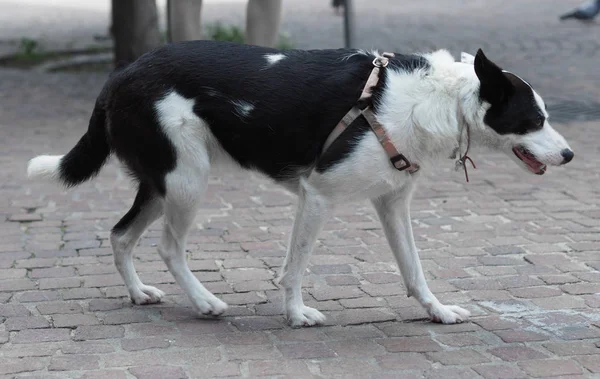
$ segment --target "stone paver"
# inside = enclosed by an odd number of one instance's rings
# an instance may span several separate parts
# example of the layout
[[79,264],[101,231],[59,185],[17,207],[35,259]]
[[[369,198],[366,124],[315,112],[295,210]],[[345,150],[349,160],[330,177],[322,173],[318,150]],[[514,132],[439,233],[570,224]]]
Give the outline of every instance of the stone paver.
[[[305,282],[305,301],[328,315],[327,326],[293,331],[283,322],[280,293],[274,279],[282,263],[296,199],[257,175],[232,174],[211,178],[208,193],[189,239],[189,263],[196,275],[232,307],[218,320],[197,317],[155,251],[162,224],[154,223],[136,248],[136,267],[142,279],[168,293],[161,305],[133,306],[114,267],[108,238],[110,229],[130,206],[134,194],[130,181],[112,161],[95,180],[67,192],[50,183],[26,181],[26,160],[40,153],[66,153],[84,132],[95,97],[106,78],[101,74],[44,74],[3,69],[0,73],[0,239],[0,377],[99,378],[311,377],[506,378],[561,376],[592,377],[600,372],[600,211],[598,204],[600,123],[575,121],[555,124],[575,149],[576,159],[565,168],[552,168],[542,177],[530,176],[499,153],[474,152],[478,169],[470,171],[471,183],[452,169],[453,161],[424,177],[412,206],[414,235],[431,288],[444,302],[461,305],[474,313],[471,323],[447,326],[430,323],[415,300],[406,297],[400,276],[373,211],[366,202],[339,207],[318,240]],[[596,103],[600,97],[600,75],[596,67],[600,33],[598,24],[558,23],[555,15],[579,1],[538,0],[515,2],[460,0],[415,2],[374,0],[356,3],[361,16],[358,41],[364,47],[395,48],[408,51],[438,46],[472,51],[480,46],[538,87],[551,106],[567,101]],[[286,1],[285,26],[300,47],[336,47],[341,44],[340,19],[332,13],[326,0]],[[205,18],[241,23],[244,3],[207,1]],[[88,35],[105,32],[102,6],[91,13],[81,10],[66,15],[79,15],[83,21],[98,16],[98,21],[83,24],[66,20],[63,29]],[[25,15],[26,2],[12,8],[4,0],[0,1],[1,29],[19,33],[19,17]],[[34,32],[45,25],[49,39],[56,21],[29,24]]]

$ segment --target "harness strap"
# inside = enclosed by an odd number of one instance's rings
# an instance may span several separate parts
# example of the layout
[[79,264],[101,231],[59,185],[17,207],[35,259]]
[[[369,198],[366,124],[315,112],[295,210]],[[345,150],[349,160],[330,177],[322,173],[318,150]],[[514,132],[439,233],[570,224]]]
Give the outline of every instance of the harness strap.
[[370,108],[366,108],[362,113],[377,137],[379,142],[390,159],[390,161],[395,168],[400,171],[407,170],[410,174],[417,172],[420,168],[417,164],[412,164],[403,154],[399,153],[386,132],[382,124],[378,122],[374,114]]
[[343,132],[347,127],[351,125],[353,121],[361,115],[361,110],[355,105],[340,121],[333,130],[328,137],[324,145],[322,152],[324,153]]
[[370,107],[372,92],[379,81],[379,77],[380,69],[386,67],[389,62],[389,58],[393,57],[394,53],[383,53],[382,56],[378,57],[373,60],[374,67],[369,76],[358,101],[335,127],[326,140],[322,151],[322,155],[354,120],[362,115],[368,123],[388,156],[392,165],[399,171],[407,170],[411,174],[417,172],[420,168],[418,164],[412,164],[405,156],[398,152],[383,126],[376,118]]

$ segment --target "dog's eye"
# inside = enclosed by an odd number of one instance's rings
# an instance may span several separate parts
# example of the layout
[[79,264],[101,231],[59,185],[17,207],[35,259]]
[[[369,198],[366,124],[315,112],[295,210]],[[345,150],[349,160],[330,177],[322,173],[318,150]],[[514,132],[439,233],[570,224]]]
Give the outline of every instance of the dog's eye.
[[543,125],[545,121],[545,117],[541,116],[539,116],[535,121],[535,125],[539,127],[543,127]]

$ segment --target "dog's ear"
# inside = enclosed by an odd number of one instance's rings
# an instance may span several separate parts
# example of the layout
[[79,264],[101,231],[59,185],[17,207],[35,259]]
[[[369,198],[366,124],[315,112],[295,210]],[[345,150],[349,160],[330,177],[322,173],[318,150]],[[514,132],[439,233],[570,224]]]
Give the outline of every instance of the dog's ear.
[[465,52],[461,52],[461,62],[467,64],[474,64],[475,58],[474,56]]
[[487,58],[481,49],[479,49],[474,60],[474,66],[475,72],[480,81],[480,95],[482,99],[493,105],[501,104],[503,102],[514,92],[514,86],[504,74],[501,68]]

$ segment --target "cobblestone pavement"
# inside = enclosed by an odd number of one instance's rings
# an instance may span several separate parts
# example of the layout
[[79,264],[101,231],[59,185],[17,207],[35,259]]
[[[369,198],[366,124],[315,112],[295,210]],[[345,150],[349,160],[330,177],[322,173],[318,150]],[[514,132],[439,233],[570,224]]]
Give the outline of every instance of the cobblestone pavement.
[[[104,75],[71,75],[0,71],[0,239],[0,378],[177,378],[236,377],[443,378],[594,377],[600,374],[600,211],[598,203],[600,125],[596,122],[569,122],[555,125],[569,140],[577,156],[567,167],[550,169],[542,178],[524,173],[504,156],[487,152],[472,153],[479,169],[470,171],[471,183],[452,170],[451,161],[424,177],[412,207],[414,233],[431,288],[443,302],[462,305],[473,313],[472,322],[446,326],[430,323],[415,300],[406,297],[397,269],[373,210],[366,202],[339,207],[319,238],[305,282],[305,300],[328,315],[327,326],[293,331],[283,321],[279,291],[273,281],[282,262],[296,199],[256,175],[228,175],[212,179],[207,197],[189,241],[189,263],[198,277],[232,307],[220,320],[197,318],[156,252],[161,222],[154,223],[136,250],[136,267],[144,283],[157,286],[169,294],[161,305],[132,306],[113,264],[107,233],[130,206],[133,196],[130,180],[111,162],[96,180],[68,192],[46,183],[25,180],[26,160],[39,153],[65,153],[82,134]],[[361,44],[433,45],[475,48],[481,44],[543,90],[542,95],[581,104],[598,102],[598,29],[597,25],[557,24],[555,15],[578,1],[533,0],[526,2],[450,0],[443,9],[435,9],[433,1],[407,2],[387,10],[379,0],[357,4],[366,13]],[[289,4],[287,24],[304,47],[336,46],[338,37],[321,33],[334,18],[325,3],[317,13],[316,0]],[[241,8],[235,3],[207,6],[211,13],[221,9],[223,18],[232,17],[224,10]]]

